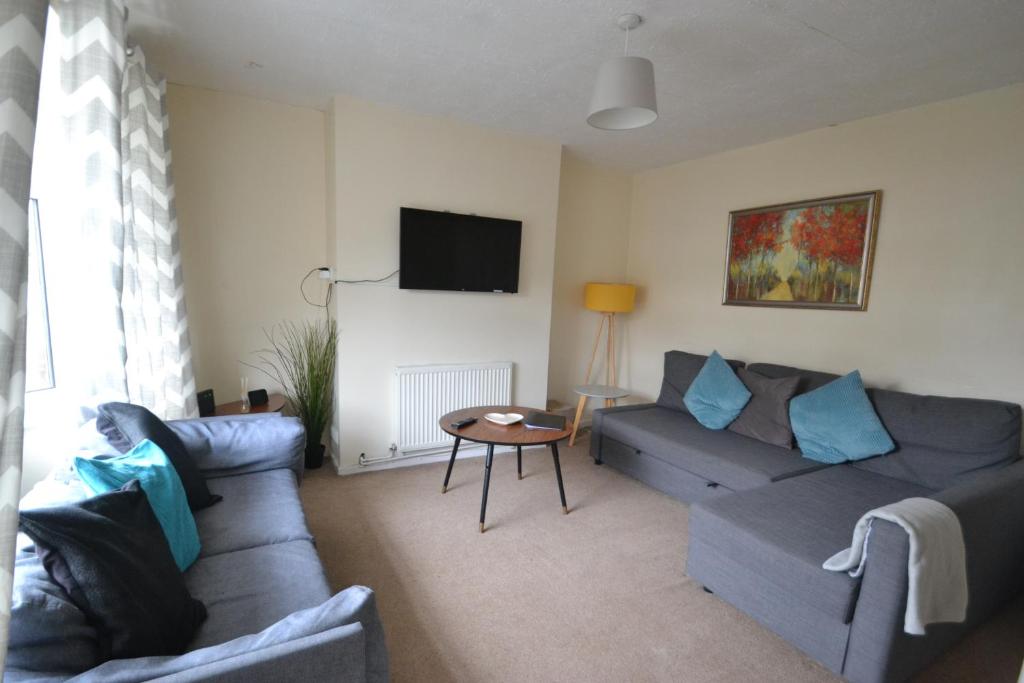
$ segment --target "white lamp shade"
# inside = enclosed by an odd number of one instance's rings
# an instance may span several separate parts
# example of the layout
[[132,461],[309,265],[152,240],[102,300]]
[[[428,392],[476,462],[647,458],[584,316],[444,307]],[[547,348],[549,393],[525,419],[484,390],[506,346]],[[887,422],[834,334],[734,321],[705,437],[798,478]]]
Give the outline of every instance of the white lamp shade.
[[601,66],[594,89],[587,121],[593,127],[608,130],[624,130],[642,127],[653,123],[658,117],[653,64],[649,59],[633,56],[619,56],[607,61]]

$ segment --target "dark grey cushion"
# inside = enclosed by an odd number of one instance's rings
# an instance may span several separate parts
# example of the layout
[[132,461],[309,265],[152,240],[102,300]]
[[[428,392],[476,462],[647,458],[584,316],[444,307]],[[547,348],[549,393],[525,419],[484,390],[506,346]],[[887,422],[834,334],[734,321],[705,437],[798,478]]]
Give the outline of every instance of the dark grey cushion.
[[191,509],[196,510],[208,507],[219,501],[220,497],[210,494],[202,473],[178,436],[156,416],[144,407],[119,402],[101,404],[98,409],[97,430],[105,436],[111,444],[122,452],[126,452],[145,439],[149,439],[161,449],[172,463],[182,482]]
[[240,636],[258,632],[296,611],[317,606],[327,600],[331,594],[318,555],[310,541],[292,541],[200,558],[185,574],[186,583],[192,594],[206,604],[208,617],[188,647],[189,651],[226,642]]
[[601,419],[601,435],[618,441],[706,479],[735,490],[750,489],[784,478],[819,469],[827,465],[803,458],[795,451],[776,447],[724,430],[708,430],[701,426],[692,416],[658,406],[645,409],[605,413]]
[[15,563],[9,641],[6,663],[7,668],[39,672],[62,672],[68,674],[77,674],[101,663],[99,637],[95,627],[90,624],[84,612],[72,602],[66,591],[50,578],[36,553],[32,551],[19,553]]
[[294,474],[288,468],[213,479],[208,481],[211,492],[224,496],[222,503],[194,513],[202,544],[201,557],[216,555],[259,546],[298,540],[312,541],[312,537],[306,524]]
[[773,445],[785,448],[792,448],[793,438],[789,416],[789,401],[796,392],[801,379],[797,377],[769,378],[741,367],[737,372],[738,377],[751,393],[751,398],[738,417],[727,427],[731,431]]
[[796,393],[801,394],[819,388],[840,377],[840,375],[824,372],[808,370],[788,366],[765,363],[753,363],[746,368],[765,377],[777,378],[797,376],[801,379]]
[[[709,356],[674,350],[665,353],[663,378],[661,390],[657,402],[659,406],[680,412],[689,413],[683,402],[683,398],[690,385],[703,367]],[[731,360],[725,361],[735,370],[744,366],[743,361]]]
[[159,523],[137,479],[120,489],[69,505],[21,511],[18,527],[31,538],[47,572],[98,628],[101,659],[181,653],[207,614],[203,604],[189,595]]
[[929,495],[929,489],[843,465],[839,465],[748,491],[744,491],[694,504],[689,513],[690,536],[739,562],[756,566],[765,584],[789,588],[793,598],[845,622],[851,618],[858,582],[845,573],[825,571],[821,566],[824,561],[843,548],[849,547],[856,522],[868,510],[909,497]]
[[869,388],[868,393],[879,417],[897,445],[893,453],[857,462],[856,467],[935,489],[942,489],[959,483],[984,470],[1007,465],[1020,457],[1022,411],[1019,405],[998,401],[930,396]]

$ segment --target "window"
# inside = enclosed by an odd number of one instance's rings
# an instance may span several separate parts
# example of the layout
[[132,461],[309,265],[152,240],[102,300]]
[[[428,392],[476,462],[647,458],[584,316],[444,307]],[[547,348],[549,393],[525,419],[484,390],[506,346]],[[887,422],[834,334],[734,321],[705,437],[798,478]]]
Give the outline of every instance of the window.
[[55,384],[54,378],[52,352],[43,260],[38,201],[31,198],[29,206],[29,238],[28,261],[26,367],[26,391],[37,391],[54,388]]

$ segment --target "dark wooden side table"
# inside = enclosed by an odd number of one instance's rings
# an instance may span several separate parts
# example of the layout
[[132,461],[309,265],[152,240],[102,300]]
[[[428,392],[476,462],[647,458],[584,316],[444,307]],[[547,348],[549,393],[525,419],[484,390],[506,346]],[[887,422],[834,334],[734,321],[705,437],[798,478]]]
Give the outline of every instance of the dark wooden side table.
[[221,416],[281,412],[285,406],[286,401],[284,396],[280,394],[271,394],[268,398],[268,403],[260,406],[251,407],[248,413],[243,413],[241,400],[220,404],[216,406],[214,416]]
[[[446,493],[451,473],[461,441],[466,440],[487,445],[479,525],[480,533],[484,532],[484,526],[490,476],[495,445],[515,446],[517,453],[517,478],[522,479],[522,446],[549,445],[552,453],[563,513],[568,514],[557,445],[558,441],[568,438],[572,432],[571,427],[561,430],[527,429],[522,422],[506,426],[490,422],[483,417],[487,413],[518,413],[525,416],[536,409],[513,406],[486,406],[463,409],[446,414],[440,418],[439,424],[443,431],[455,437],[455,441],[442,488],[442,494]],[[470,417],[478,419],[474,424],[458,429],[452,428],[451,424]]]

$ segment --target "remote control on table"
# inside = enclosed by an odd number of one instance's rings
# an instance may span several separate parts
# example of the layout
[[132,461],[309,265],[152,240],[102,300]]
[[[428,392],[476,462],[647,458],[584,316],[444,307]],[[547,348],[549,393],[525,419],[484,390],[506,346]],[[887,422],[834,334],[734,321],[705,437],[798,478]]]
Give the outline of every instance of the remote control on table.
[[471,417],[451,423],[451,427],[454,429],[460,429],[466,426],[468,426],[477,422],[477,418]]

